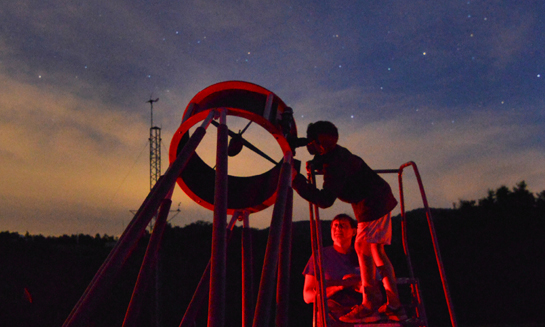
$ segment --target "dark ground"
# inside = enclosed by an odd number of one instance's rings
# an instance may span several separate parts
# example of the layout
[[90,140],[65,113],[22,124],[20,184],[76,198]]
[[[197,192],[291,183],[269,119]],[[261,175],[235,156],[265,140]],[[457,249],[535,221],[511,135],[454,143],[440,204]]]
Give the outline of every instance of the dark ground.
[[[504,326],[543,325],[542,314],[545,310],[545,191],[535,196],[519,184],[512,190],[500,188],[479,201],[461,201],[457,209],[432,209],[442,257],[459,326],[474,326],[493,325]],[[0,236],[0,326],[61,326],[75,304],[115,243],[113,237],[80,235],[53,237],[36,236],[2,232]],[[162,326],[178,326],[210,256],[211,224],[199,222],[182,228],[170,226],[165,232],[159,272],[159,315]],[[423,298],[430,326],[449,326],[450,322],[424,210],[415,210],[407,214],[409,248],[415,276],[420,280]],[[121,326],[149,236],[145,235],[116,279],[111,291],[98,308],[90,326]],[[290,297],[290,326],[311,326],[312,306],[304,303],[302,299],[303,277],[301,273],[311,253],[309,222],[296,222],[293,226],[293,236]],[[241,228],[235,227],[228,249],[227,289],[227,305],[226,320],[229,326],[241,325]],[[394,217],[394,241],[387,251],[399,277],[408,277],[409,273],[401,244],[400,217]],[[254,253],[254,290],[258,287],[269,230],[252,230]],[[141,326],[149,326],[153,315],[150,305],[140,313]],[[198,326],[206,326],[206,303],[199,313]],[[324,244],[330,244],[329,222],[323,222]],[[402,288],[400,292],[405,297],[408,291]]]

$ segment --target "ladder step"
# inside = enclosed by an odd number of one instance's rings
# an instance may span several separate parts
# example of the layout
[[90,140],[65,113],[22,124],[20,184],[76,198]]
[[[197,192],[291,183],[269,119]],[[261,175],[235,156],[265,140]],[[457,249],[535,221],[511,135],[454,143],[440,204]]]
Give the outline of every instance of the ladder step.
[[394,322],[390,321],[371,323],[354,324],[353,327],[426,327],[426,325],[424,321],[417,319],[411,318],[403,322]]
[[388,322],[384,322],[368,323],[356,324],[352,325],[355,327],[400,327],[404,326],[402,324],[398,322],[393,322],[389,321]]

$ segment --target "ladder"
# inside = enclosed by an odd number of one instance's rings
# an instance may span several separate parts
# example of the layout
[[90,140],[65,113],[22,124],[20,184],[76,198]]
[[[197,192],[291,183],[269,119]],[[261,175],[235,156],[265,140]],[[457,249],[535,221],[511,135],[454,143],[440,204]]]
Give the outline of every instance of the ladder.
[[[396,278],[399,290],[407,286],[410,290],[411,298],[410,303],[402,303],[410,319],[403,322],[384,322],[361,324],[354,324],[353,327],[396,327],[400,326],[421,327],[427,327],[428,324],[419,281],[414,275],[407,237],[406,223],[405,202],[403,190],[403,172],[405,168],[412,167],[416,177],[425,210],[440,276],[452,326],[457,327],[457,323],[455,317],[450,294],[432,218],[431,213],[418,169],[415,163],[411,161],[402,165],[397,169],[374,170],[379,174],[398,174],[399,199],[401,214],[402,243],[409,273],[409,277]],[[321,237],[321,225],[318,206],[309,202],[312,252],[313,253],[317,284],[318,286],[317,299],[314,303],[313,327],[329,327],[334,326],[334,322],[328,321],[327,305],[325,299],[325,283],[322,262],[322,256],[323,247]],[[312,184],[316,184],[316,176],[323,173],[313,168],[311,164],[307,162],[307,173],[308,179]]]

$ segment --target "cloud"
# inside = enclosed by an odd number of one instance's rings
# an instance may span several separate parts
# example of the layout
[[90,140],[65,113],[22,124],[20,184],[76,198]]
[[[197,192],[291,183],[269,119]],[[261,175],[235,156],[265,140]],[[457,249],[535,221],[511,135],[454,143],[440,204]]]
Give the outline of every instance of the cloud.
[[535,18],[533,14],[528,12],[524,13],[515,12],[517,13],[510,13],[511,16],[507,25],[504,21],[495,21],[492,30],[493,31],[485,41],[485,49],[488,49],[487,54],[488,57],[496,68],[503,71],[520,58],[526,52],[534,47],[533,42],[527,42],[533,39],[533,29],[535,25]]
[[[376,168],[394,168],[410,159],[418,163],[432,206],[449,207],[460,198],[471,199],[486,195],[486,189],[526,180],[531,190],[538,191],[545,185],[543,168],[542,88],[538,77],[541,22],[536,17],[540,4],[510,4],[491,2],[433,3],[423,1],[381,2],[285,2],[241,1],[233,4],[215,1],[161,2],[96,1],[79,3],[61,0],[25,0],[4,4],[0,43],[0,174],[3,186],[0,193],[2,227],[20,230],[33,227],[35,231],[84,230],[106,232],[142,203],[149,188],[149,165],[147,147],[150,118],[149,96],[161,99],[154,107],[154,123],[163,129],[163,172],[167,165],[168,145],[191,98],[208,85],[227,80],[244,80],[267,87],[294,108],[299,134],[304,134],[308,122],[330,119],[341,128],[341,142]],[[229,159],[234,172],[247,173],[268,164],[244,150],[239,157]],[[174,199],[187,213],[181,221],[212,217],[178,190]],[[265,135],[255,135],[256,143],[270,153],[276,151],[276,142]],[[296,199],[297,217],[308,216],[306,204]],[[266,226],[271,214],[263,213],[255,220]],[[302,162],[310,159],[303,148],[296,155]],[[208,131],[213,140],[202,148],[214,148],[214,129]],[[46,228],[55,215],[55,228]],[[395,176],[388,176],[389,183],[397,183]],[[233,131],[245,127],[232,124]],[[417,198],[410,205],[419,207]]]
[[[524,179],[537,193],[545,182],[543,165],[545,158],[536,140],[541,138],[541,128],[538,124],[530,125],[525,124],[526,128],[520,129],[523,118],[516,114],[503,113],[499,115],[496,110],[480,110],[458,117],[446,117],[440,112],[429,110],[426,114],[426,121],[422,121],[416,116],[407,116],[365,124],[356,129],[353,123],[347,123],[349,133],[342,135],[340,143],[345,145],[355,153],[360,154],[373,168],[398,168],[403,162],[412,161],[417,163],[432,206],[449,207],[460,199],[473,199],[485,196],[484,187],[495,188],[504,185],[510,187]],[[414,196],[411,205],[419,203]]]
[[[38,215],[53,216],[58,209],[58,215],[69,219],[66,210],[74,214],[79,206],[85,208],[93,207],[95,211],[108,211],[123,205],[129,210],[129,205],[138,206],[145,197],[149,186],[147,161],[145,156],[147,144],[147,124],[138,117],[125,114],[106,105],[99,99],[84,99],[75,97],[64,90],[25,84],[0,76],[1,83],[6,86],[0,99],[0,151],[4,154],[0,159],[0,171],[3,186],[0,192],[2,204],[2,219],[12,219],[7,226],[16,226],[20,223],[24,224],[25,217],[6,216],[13,206],[23,207],[30,206],[34,207]],[[137,156],[144,159],[136,163]],[[90,216],[82,211],[79,215]],[[139,174],[141,178],[134,179]]]

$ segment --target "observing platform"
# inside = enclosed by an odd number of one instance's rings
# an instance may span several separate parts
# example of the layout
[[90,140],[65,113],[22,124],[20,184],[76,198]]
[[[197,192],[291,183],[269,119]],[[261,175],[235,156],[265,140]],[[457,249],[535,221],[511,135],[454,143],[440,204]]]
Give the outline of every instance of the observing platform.
[[402,322],[398,322],[390,321],[386,320],[373,323],[362,323],[354,324],[340,323],[332,324],[333,327],[341,327],[339,326],[346,327],[416,327],[425,326],[424,322],[412,318]]
[[403,322],[385,321],[381,321],[374,323],[370,323],[352,324],[354,325],[347,324],[343,324],[343,326],[364,327],[412,327],[425,326],[424,322],[413,319],[409,319]]
[[369,323],[365,324],[366,323],[359,324],[355,324],[351,326],[358,327],[400,327],[405,326],[400,323],[396,323],[388,321],[388,322]]

